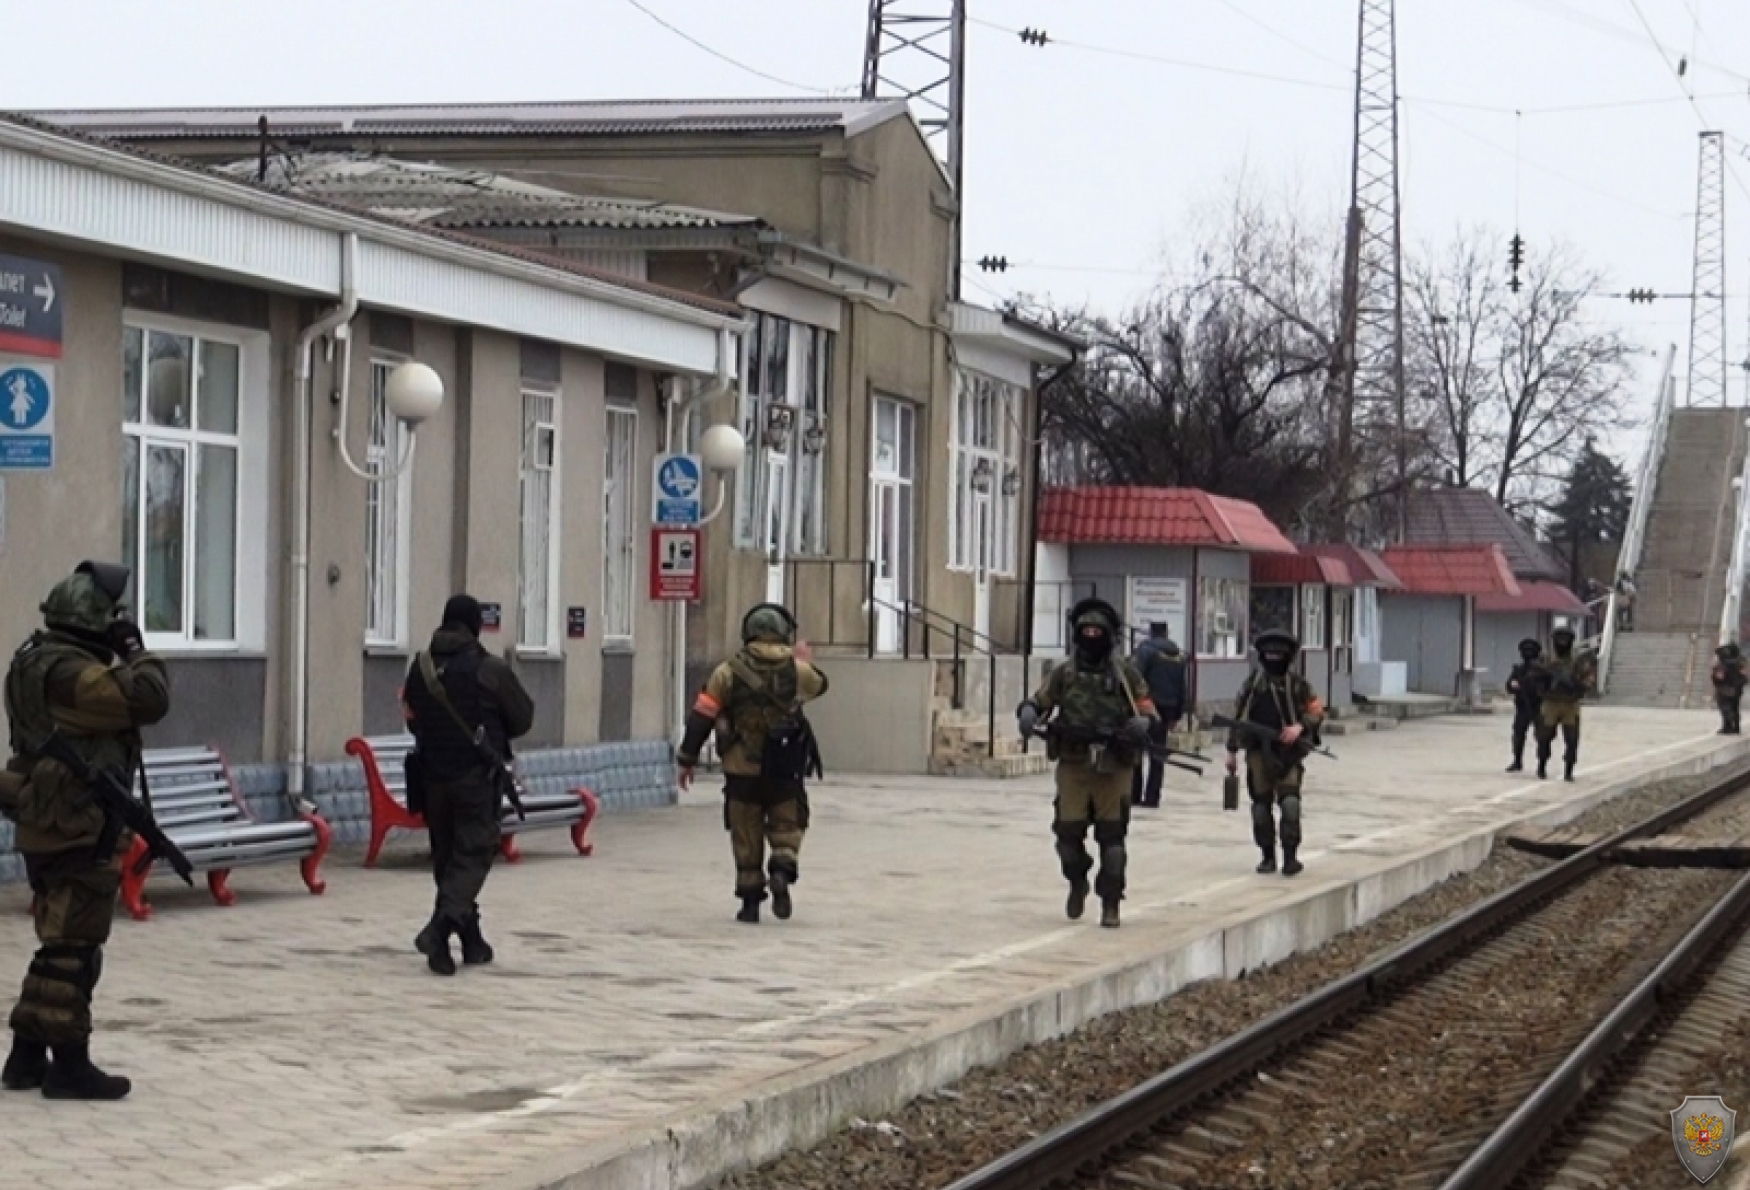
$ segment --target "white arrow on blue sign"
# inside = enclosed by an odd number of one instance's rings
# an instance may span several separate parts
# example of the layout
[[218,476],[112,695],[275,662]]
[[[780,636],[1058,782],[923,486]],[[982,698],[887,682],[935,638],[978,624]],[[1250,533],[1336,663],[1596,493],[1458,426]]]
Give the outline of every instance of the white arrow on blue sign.
[[0,470],[44,470],[52,468],[54,459],[54,366],[0,359]]
[[659,526],[690,527],[698,524],[702,517],[703,469],[699,456],[688,454],[663,454],[655,459],[653,508],[655,524]]

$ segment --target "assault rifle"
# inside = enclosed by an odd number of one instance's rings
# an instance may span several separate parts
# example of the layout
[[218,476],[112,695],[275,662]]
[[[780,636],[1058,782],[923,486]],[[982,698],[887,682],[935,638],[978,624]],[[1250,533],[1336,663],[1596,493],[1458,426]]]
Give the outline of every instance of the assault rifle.
[[[1241,735],[1261,743],[1280,744],[1279,730],[1262,725],[1217,714],[1211,720],[1211,725],[1216,728],[1225,728],[1238,731]],[[1292,748],[1336,760],[1336,755],[1327,749],[1313,744],[1309,733],[1304,733]]]
[[489,776],[497,790],[502,794],[518,816],[519,821],[526,821],[527,816],[522,797],[522,787],[513,767],[507,762],[498,756],[487,741],[484,724],[475,730],[472,742],[483,763],[487,765]]
[[[1066,728],[1054,719],[1035,729],[1035,734],[1058,743],[1103,748],[1114,747],[1129,751],[1139,751],[1167,765],[1202,776],[1204,771],[1197,764],[1211,764],[1210,759],[1195,752],[1176,749],[1164,744],[1149,742],[1140,744],[1120,731],[1074,730]],[[1175,756],[1187,758],[1195,764],[1174,760]]]
[[147,852],[138,869],[142,871],[156,858],[163,858],[184,882],[192,887],[193,866],[181,849],[163,833],[148,805],[136,800],[123,780],[111,769],[93,769],[55,728],[34,750],[36,755],[55,761],[89,788],[105,814],[105,824],[94,855],[102,863],[113,855],[122,826],[132,831],[146,844]]

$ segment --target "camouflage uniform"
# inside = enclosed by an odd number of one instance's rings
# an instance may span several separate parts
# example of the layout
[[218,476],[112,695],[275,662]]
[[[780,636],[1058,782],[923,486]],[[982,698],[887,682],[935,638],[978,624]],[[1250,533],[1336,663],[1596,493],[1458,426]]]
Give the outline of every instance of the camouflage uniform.
[[1259,873],[1276,872],[1277,823],[1274,809],[1281,808],[1280,839],[1283,855],[1282,872],[1290,877],[1304,869],[1296,854],[1302,841],[1301,801],[1305,748],[1314,743],[1325,716],[1323,704],[1306,678],[1288,669],[1300,644],[1286,632],[1272,631],[1261,634],[1254,643],[1263,668],[1248,675],[1238,694],[1234,718],[1281,732],[1297,726],[1301,732],[1296,742],[1264,741],[1231,729],[1227,743],[1230,771],[1240,750],[1244,749],[1255,842],[1262,852]]
[[1072,887],[1066,909],[1071,920],[1081,916],[1094,863],[1085,846],[1090,826],[1100,851],[1099,872],[1093,888],[1103,904],[1102,925],[1113,929],[1119,925],[1118,906],[1126,889],[1127,843],[1132,776],[1158,719],[1146,684],[1132,663],[1110,649],[1120,623],[1113,608],[1090,599],[1071,611],[1076,631],[1076,653],[1053,668],[1030,701],[1019,709],[1024,734],[1055,711],[1050,729],[1055,771],[1054,832],[1062,873]]
[[1541,643],[1533,639],[1520,641],[1518,648],[1522,662],[1513,668],[1506,684],[1507,691],[1514,701],[1515,714],[1511,730],[1512,761],[1508,767],[1507,772],[1523,772],[1523,755],[1527,737],[1539,721],[1542,700],[1537,674],[1537,660],[1541,653]]
[[1717,706],[1722,718],[1721,734],[1740,734],[1740,708],[1746,681],[1745,660],[1738,645],[1733,643],[1722,646],[1716,650],[1717,661],[1712,670],[1711,677]]
[[1552,753],[1554,739],[1559,727],[1564,741],[1564,779],[1572,782],[1578,753],[1581,722],[1581,699],[1594,687],[1596,664],[1591,652],[1574,648],[1574,633],[1562,628],[1552,635],[1553,649],[1540,660],[1535,674],[1537,687],[1543,696],[1537,728],[1538,778],[1547,778],[1547,765]]
[[809,821],[805,773],[768,773],[766,750],[775,733],[801,728],[804,748],[812,755],[814,772],[818,772],[818,758],[800,708],[828,691],[828,678],[810,663],[796,659],[794,649],[795,622],[786,609],[767,603],[751,610],[743,621],[743,649],[711,674],[690,712],[677,760],[687,784],[707,736],[715,732],[725,779],[724,824],[730,835],[736,871],[735,894],[743,904],[737,919],[756,924],[769,887],[776,916],[788,920],[792,911],[790,888],[799,881],[799,852]]
[[42,607],[47,630],[34,634],[16,653],[4,685],[12,754],[0,783],[0,809],[17,824],[17,841],[35,898],[34,923],[39,945],[9,1020],[16,1039],[1,1080],[9,1090],[41,1088],[49,1098],[120,1099],[130,1090],[128,1080],[104,1074],[90,1062],[91,1003],[102,969],[102,948],[109,937],[128,838],[124,831],[105,855],[107,814],[69,770],[33,751],[54,730],[94,769],[114,772],[129,786],[142,758],[141,727],[160,721],[169,710],[169,683],[164,663],[145,650],[138,628],[118,616],[128,573],[121,567],[86,563],[55,587]]

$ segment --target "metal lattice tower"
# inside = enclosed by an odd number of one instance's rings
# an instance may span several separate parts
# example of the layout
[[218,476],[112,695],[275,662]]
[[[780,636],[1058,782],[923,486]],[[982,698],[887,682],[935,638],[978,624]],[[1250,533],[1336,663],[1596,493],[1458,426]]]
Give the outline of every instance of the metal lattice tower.
[[[871,0],[861,94],[864,99],[895,98],[909,101],[919,122],[945,159],[958,204],[964,210],[963,173],[963,127],[966,27],[966,0]],[[961,248],[961,220],[954,220],[949,290],[958,298]]]
[[[1344,327],[1352,370],[1342,386],[1338,450],[1344,504],[1354,497],[1356,474],[1392,475],[1401,487],[1407,480],[1407,433],[1405,399],[1404,344],[1395,0],[1360,0],[1352,177],[1353,194],[1346,254]],[[1398,498],[1394,528],[1401,539],[1404,501]]]
[[1688,403],[1691,407],[1726,405],[1728,368],[1727,339],[1724,136],[1720,131],[1701,132],[1695,236],[1691,331],[1688,361]]

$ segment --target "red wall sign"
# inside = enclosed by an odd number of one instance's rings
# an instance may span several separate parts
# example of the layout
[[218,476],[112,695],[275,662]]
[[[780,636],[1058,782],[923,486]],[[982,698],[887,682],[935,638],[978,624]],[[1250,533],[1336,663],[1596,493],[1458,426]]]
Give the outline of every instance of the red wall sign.
[[699,529],[656,528],[651,530],[650,553],[650,599],[657,601],[674,601],[697,602],[702,595],[702,548],[701,533]]

